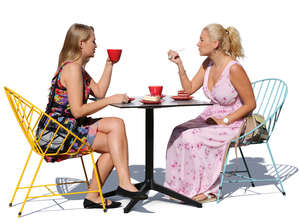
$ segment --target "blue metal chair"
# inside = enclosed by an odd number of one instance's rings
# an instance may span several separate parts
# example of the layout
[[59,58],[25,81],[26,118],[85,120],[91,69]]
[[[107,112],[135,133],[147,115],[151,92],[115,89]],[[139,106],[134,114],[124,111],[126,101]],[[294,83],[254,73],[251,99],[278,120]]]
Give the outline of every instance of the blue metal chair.
[[[229,150],[225,155],[225,159],[222,171],[220,177],[220,184],[217,199],[217,203],[220,201],[222,189],[224,183],[242,183],[249,182],[254,187],[254,182],[276,181],[274,182],[280,185],[282,194],[285,195],[285,193],[279,173],[277,168],[270,148],[269,141],[278,119],[283,105],[285,101],[287,95],[288,89],[287,85],[284,81],[277,79],[264,79],[252,83],[253,90],[255,95],[257,107],[253,112],[253,114],[259,114],[265,117],[265,121],[259,125],[254,129],[250,131],[245,133],[239,137],[239,150],[241,154],[242,159],[245,166],[246,170],[242,171],[226,171],[227,163],[228,162]],[[267,146],[267,148],[272,161],[272,163],[276,173],[276,179],[258,179],[251,177],[249,169],[243,154],[241,147],[246,146],[253,144],[263,144],[264,142]],[[263,128],[263,125],[267,130],[267,138],[264,140],[251,139],[246,140],[246,136],[251,135],[256,129]],[[230,174],[232,176],[238,177],[238,180],[234,180],[226,179],[225,181],[226,174]],[[239,174],[244,172],[249,176]],[[235,143],[234,139],[231,144],[231,145]]]

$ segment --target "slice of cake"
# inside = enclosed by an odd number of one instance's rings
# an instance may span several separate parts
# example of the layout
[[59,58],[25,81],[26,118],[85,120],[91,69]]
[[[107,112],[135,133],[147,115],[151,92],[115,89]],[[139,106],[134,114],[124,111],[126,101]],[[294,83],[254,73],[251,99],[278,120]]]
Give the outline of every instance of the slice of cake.
[[178,92],[178,96],[181,97],[188,97],[189,95],[183,90],[179,90]]
[[147,95],[145,96],[144,96],[143,100],[147,101],[151,101],[156,102],[160,100],[160,96],[151,96]]

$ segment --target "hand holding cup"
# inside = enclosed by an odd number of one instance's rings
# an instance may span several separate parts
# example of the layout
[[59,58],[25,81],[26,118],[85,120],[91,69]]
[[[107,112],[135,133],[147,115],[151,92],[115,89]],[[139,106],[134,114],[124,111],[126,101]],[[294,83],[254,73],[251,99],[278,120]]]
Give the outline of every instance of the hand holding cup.
[[112,62],[112,64],[117,63],[119,60],[122,53],[122,49],[107,49],[108,57],[108,61]]

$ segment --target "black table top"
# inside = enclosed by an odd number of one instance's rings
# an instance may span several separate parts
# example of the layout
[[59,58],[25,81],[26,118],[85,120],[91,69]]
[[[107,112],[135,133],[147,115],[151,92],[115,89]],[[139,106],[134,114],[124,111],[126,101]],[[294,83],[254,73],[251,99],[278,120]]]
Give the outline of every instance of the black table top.
[[119,104],[109,104],[112,106],[120,108],[141,108],[150,109],[157,108],[170,107],[189,106],[199,106],[212,105],[212,103],[211,102],[194,99],[188,100],[175,100],[170,97],[171,96],[166,96],[162,98],[163,101],[159,104],[145,104],[141,102],[139,101],[141,101],[143,97],[137,96],[139,97],[133,97],[136,99],[127,104],[117,103]]

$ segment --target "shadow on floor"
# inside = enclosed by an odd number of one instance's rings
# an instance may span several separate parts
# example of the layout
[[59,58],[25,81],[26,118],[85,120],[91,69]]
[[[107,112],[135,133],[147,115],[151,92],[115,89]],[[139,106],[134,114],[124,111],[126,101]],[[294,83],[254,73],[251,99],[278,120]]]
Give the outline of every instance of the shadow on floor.
[[[269,164],[265,164],[263,158],[245,158],[251,173],[252,177],[260,179],[268,179],[272,180],[276,179],[276,173],[273,165]],[[224,198],[228,197],[236,191],[242,188],[246,191],[251,187],[251,183],[226,183],[223,187],[223,194]],[[277,168],[280,176],[283,182],[287,180],[296,173],[299,171],[297,167],[281,164],[277,164]],[[143,212],[150,212],[143,208],[143,204],[147,204],[153,200],[159,200],[173,203],[178,202],[170,200],[163,194],[158,193],[143,202],[139,202],[132,210]],[[144,180],[145,166],[143,165],[133,165],[129,167],[130,171],[131,177],[134,181],[141,182]],[[117,188],[118,184],[118,180],[117,175],[114,169],[109,177],[106,182],[102,189],[103,193],[108,192]],[[87,184],[79,184],[72,188],[64,188],[60,186],[57,187],[58,192],[62,193],[69,192],[73,192],[82,191],[87,189]],[[227,170],[236,170],[234,169],[244,170],[245,168],[241,157],[233,160],[227,165]],[[155,168],[154,170],[155,182],[162,185],[164,183],[165,175],[165,169],[161,168]],[[255,182],[255,187],[258,187],[266,185],[274,185],[278,187],[278,182],[266,181],[268,182]],[[84,199],[85,193],[80,195],[75,195],[63,196],[69,200],[73,200]],[[56,181],[59,182],[67,182],[75,179],[63,178],[57,178]],[[113,201],[124,199],[118,196],[111,197]],[[231,177],[231,179],[235,180],[235,177]],[[280,189],[278,192],[280,193]]]
[[[253,178],[276,179],[276,174],[273,165],[264,163],[264,159],[260,158],[245,158]],[[67,210],[62,205],[72,200],[83,200],[86,194],[80,194],[76,195],[66,195],[56,198],[50,198],[45,200],[51,200],[51,205],[21,216],[30,215],[34,213],[52,211],[54,206],[56,212],[58,210]],[[157,193],[151,196],[147,200],[138,202],[136,206],[131,210],[134,211],[148,213],[154,213],[145,208],[145,204],[151,203],[151,201],[158,200],[168,203],[178,203],[177,201],[171,200],[166,196],[160,193]],[[254,195],[246,192],[247,190],[251,191],[251,183],[227,183],[223,185],[223,194],[224,198],[229,197],[236,191],[240,189],[246,190],[243,196]],[[298,172],[298,168],[293,166],[282,164],[277,164],[277,168],[282,181],[284,182]],[[84,183],[77,184],[57,185],[56,188],[58,193],[63,193],[78,192],[87,190],[87,184]],[[144,179],[145,169],[145,165],[132,165],[129,167],[132,180],[133,183],[138,182],[142,182]],[[116,189],[118,185],[118,178],[115,170],[113,170],[102,189],[103,193],[105,193]],[[154,174],[155,182],[162,185],[164,183],[165,175],[165,168],[154,168]],[[226,170],[245,169],[242,158],[232,159]],[[81,181],[81,179],[77,179],[64,177],[56,178],[56,184],[61,183],[74,181]],[[274,185],[279,188],[277,182],[255,182],[255,188],[266,185]],[[122,200],[125,198],[116,196],[108,198],[115,201]],[[41,202],[37,199],[32,199],[27,202]],[[13,204],[13,206],[18,206],[23,203]],[[84,207],[72,208],[72,210],[79,209]],[[263,194],[267,193],[259,193],[255,192],[256,195]],[[277,193],[281,193],[279,189]],[[122,206],[125,207],[127,203]]]
[[[277,178],[275,169],[273,165],[264,163],[264,158],[245,158],[251,175],[253,178],[271,180],[269,181],[256,182],[253,184],[257,187],[268,185],[274,185],[278,188],[278,192],[281,192],[281,189],[279,183],[273,181]],[[236,191],[242,188],[245,190],[245,194],[247,197],[247,191],[252,187],[250,183],[246,182],[244,183],[225,183],[223,187],[223,191],[222,191],[224,198],[228,197]],[[298,172],[298,168],[296,167],[283,164],[277,164],[276,166],[280,177],[283,182],[287,180],[292,176]],[[241,170],[246,170],[243,161],[241,157],[236,159],[232,159],[228,165],[226,171],[235,171],[236,169]],[[241,178],[232,176],[231,178],[227,177],[226,180],[237,180]],[[240,175],[248,176],[247,173],[243,173]],[[265,193],[260,193],[256,192],[257,195]]]

